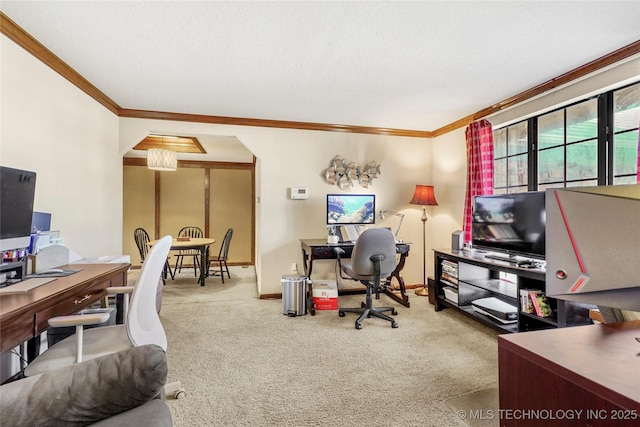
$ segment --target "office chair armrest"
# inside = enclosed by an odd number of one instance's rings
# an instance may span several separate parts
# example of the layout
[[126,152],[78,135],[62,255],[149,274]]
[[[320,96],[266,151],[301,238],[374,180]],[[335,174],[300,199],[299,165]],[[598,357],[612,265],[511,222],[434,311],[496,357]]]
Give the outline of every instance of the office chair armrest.
[[128,294],[132,293],[135,287],[133,286],[120,286],[116,287],[109,287],[105,289],[106,293],[110,295],[127,294]]
[[98,324],[106,322],[109,320],[110,314],[106,312],[102,313],[80,314],[76,315],[60,316],[54,317],[48,320],[48,322],[51,327],[64,327],[84,325]]
[[351,277],[343,275],[343,272],[341,260],[341,255],[345,254],[346,253],[343,249],[339,247],[335,247],[334,250],[336,254],[337,270],[339,274],[336,275],[339,275],[342,279],[349,280],[356,280]]

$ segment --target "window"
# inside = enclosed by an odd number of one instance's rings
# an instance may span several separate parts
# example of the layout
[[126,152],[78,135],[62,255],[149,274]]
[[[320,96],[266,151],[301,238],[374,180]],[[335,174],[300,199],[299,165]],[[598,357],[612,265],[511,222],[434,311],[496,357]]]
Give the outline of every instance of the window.
[[640,82],[630,86],[605,93],[515,124],[494,130],[494,193],[498,194],[542,190],[555,187],[570,187],[636,183],[638,148],[638,128],[640,120]]
[[527,191],[528,181],[528,171],[529,167],[528,162],[528,122],[525,121],[494,131],[493,135],[494,143],[494,193],[499,194],[519,192]]
[[613,184],[631,184],[636,183],[637,164],[638,152],[638,141],[639,137],[638,128],[640,121],[640,83],[629,87],[615,91],[613,95],[613,163],[612,168],[613,180]]

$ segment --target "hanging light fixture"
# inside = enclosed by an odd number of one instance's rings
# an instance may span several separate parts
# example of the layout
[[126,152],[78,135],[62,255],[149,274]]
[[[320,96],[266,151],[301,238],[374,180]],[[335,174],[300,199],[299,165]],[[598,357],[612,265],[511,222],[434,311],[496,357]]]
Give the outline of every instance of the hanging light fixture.
[[[165,171],[175,171],[177,168],[177,153],[173,151],[162,148],[149,148],[147,156],[147,162],[148,168],[152,170]],[[164,144],[164,138],[162,138],[162,144]]]

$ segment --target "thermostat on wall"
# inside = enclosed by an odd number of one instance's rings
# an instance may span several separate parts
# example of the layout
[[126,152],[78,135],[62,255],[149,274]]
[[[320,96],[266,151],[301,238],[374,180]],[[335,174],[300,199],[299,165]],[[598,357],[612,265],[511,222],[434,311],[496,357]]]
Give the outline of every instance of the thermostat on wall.
[[292,187],[290,190],[290,197],[292,200],[307,199],[308,197],[308,190],[307,188],[299,187]]

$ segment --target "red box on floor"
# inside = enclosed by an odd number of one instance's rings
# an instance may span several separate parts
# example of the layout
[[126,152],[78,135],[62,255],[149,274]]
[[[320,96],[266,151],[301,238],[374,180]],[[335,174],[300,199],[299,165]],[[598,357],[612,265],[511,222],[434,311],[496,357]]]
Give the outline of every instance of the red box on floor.
[[315,310],[338,310],[338,297],[337,284],[333,281],[313,281],[312,286],[312,293]]

